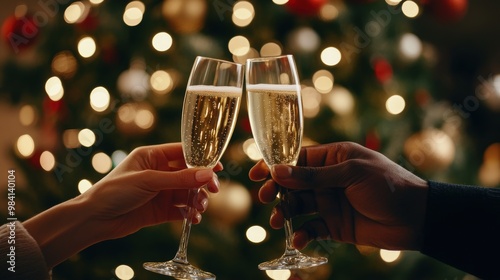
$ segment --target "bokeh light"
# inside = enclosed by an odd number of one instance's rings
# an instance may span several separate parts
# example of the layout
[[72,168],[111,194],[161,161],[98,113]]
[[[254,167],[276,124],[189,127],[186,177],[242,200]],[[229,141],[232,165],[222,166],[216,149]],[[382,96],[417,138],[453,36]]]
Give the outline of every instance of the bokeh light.
[[102,174],[104,174],[108,172],[112,169],[113,165],[112,164],[112,160],[109,156],[102,152],[97,152],[92,158],[92,165],[94,169],[98,172]]
[[133,2],[128,3],[125,9],[123,16],[123,20],[126,25],[131,26],[137,26],[142,21],[144,12],[145,12],[145,5],[140,1],[131,1]]
[[295,52],[299,52],[308,53],[316,51],[320,47],[321,39],[315,30],[309,27],[302,27],[297,29],[296,29],[289,34],[287,38],[288,46],[291,50]]
[[339,11],[335,5],[331,3],[327,3],[323,5],[322,6],[319,13],[319,17],[324,21],[331,21],[336,19],[339,15]]
[[49,151],[44,151],[40,156],[40,166],[46,171],[51,171],[54,167],[56,162],[55,159],[54,155]]
[[125,151],[121,150],[117,150],[112,153],[111,158],[114,166],[117,166],[119,164],[127,157],[127,153]]
[[280,56],[282,53],[282,49],[280,45],[276,43],[272,42],[270,42],[263,45],[260,50],[260,54],[262,57],[271,56]]
[[171,76],[167,71],[161,70],[156,70],[151,76],[149,82],[150,80],[150,86],[154,93],[162,95],[169,93],[173,88],[174,86],[174,82]]
[[53,76],[48,79],[45,84],[45,90],[49,98],[54,101],[58,101],[59,100],[63,97],[64,93],[64,89],[61,81],[57,76]]
[[152,39],[152,45],[154,49],[160,52],[164,52],[170,49],[173,43],[173,40],[170,34],[166,32],[160,32],[156,34],[155,34]]
[[73,77],[76,72],[77,68],[77,63],[76,59],[70,51],[62,51],[57,54],[54,57],[52,61],[51,67],[54,74],[59,75],[65,78],[69,78]]
[[355,102],[354,98],[351,92],[347,89],[343,87],[339,86],[334,86],[330,93],[324,95],[325,101],[327,105],[331,108],[334,113],[341,115],[345,115],[349,114],[354,110]]
[[242,56],[248,53],[250,49],[250,43],[248,39],[246,37],[242,36],[236,36],[232,38],[231,38],[228,44],[228,48],[230,52],[234,55],[238,56]]
[[107,89],[101,86],[100,86],[93,89],[90,94],[90,104],[93,110],[97,112],[102,112],[106,110],[109,107],[110,103],[110,95]]
[[420,39],[415,35],[410,33],[405,33],[401,38],[399,44],[399,51],[403,57],[404,58],[408,60],[414,60],[418,58],[421,54],[422,52],[422,43]]
[[262,159],[262,155],[255,142],[254,138],[251,138],[244,141],[243,146],[243,150],[244,152],[251,160],[256,161]]
[[76,1],[71,4],[65,9],[64,14],[64,19],[66,23],[71,24],[78,23],[84,20],[88,13],[88,9],[86,8],[85,4],[80,1]]
[[401,255],[401,251],[396,251],[381,249],[380,252],[380,256],[383,261],[389,263],[396,261],[400,256]]
[[86,179],[83,179],[79,181],[78,186],[78,190],[81,194],[85,192],[90,189],[93,185],[90,181]]
[[78,139],[79,143],[83,146],[88,147],[92,146],[95,142],[96,141],[96,137],[95,133],[91,130],[87,128],[80,130],[78,134]]
[[253,6],[250,2],[246,1],[238,1],[233,7],[232,21],[236,26],[243,27],[248,26],[252,21],[255,15],[255,11]]
[[320,109],[321,99],[322,99],[321,95],[315,88],[311,87],[306,87],[301,90],[301,91],[303,103],[303,114],[305,118],[314,118],[319,113]]
[[63,143],[66,148],[71,149],[76,148],[80,146],[80,142],[78,138],[78,133],[79,135],[80,130],[76,129],[68,129],[63,132],[62,140],[63,138]]
[[385,103],[386,109],[390,114],[396,115],[399,114],[404,110],[405,106],[405,101],[403,97],[399,95],[391,95],[386,101],[386,105]]
[[35,123],[36,117],[36,113],[35,108],[31,105],[30,105],[27,104],[22,106],[19,112],[19,119],[21,124],[25,126],[29,126]]
[[330,66],[334,66],[338,64],[341,60],[341,54],[339,50],[337,48],[333,47],[326,47],[321,53],[321,61],[326,65]]
[[329,71],[325,70],[319,70],[314,73],[312,78],[314,86],[317,91],[321,93],[327,93],[331,91],[333,87],[334,83],[334,78],[332,74]]
[[79,40],[77,47],[79,55],[83,57],[84,58],[88,58],[92,57],[95,53],[97,49],[96,43],[94,39],[91,37],[87,36]]
[[409,0],[403,3],[401,7],[403,14],[409,18],[414,18],[418,16],[420,11],[420,9],[417,3],[413,1]]
[[32,137],[28,134],[24,134],[19,137],[17,141],[16,146],[17,150],[22,157],[30,157],[33,153],[35,149],[35,143]]
[[285,280],[289,279],[291,275],[291,271],[289,270],[267,270],[266,273],[266,275],[270,278],[274,280]]
[[246,232],[246,236],[249,241],[253,243],[260,243],[265,240],[267,236],[267,232],[266,231],[263,227],[256,225],[249,227]]
[[115,275],[121,280],[129,280],[133,278],[134,276],[134,272],[132,268],[130,266],[122,264],[122,265],[117,266],[115,270]]

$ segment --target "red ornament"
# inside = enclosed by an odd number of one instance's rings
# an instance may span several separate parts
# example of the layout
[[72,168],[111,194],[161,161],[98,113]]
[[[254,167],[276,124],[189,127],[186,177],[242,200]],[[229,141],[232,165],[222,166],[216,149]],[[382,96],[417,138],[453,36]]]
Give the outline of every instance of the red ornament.
[[286,3],[286,7],[290,10],[289,11],[297,15],[302,16],[313,16],[317,15],[321,8],[327,1],[328,0],[290,0]]
[[463,18],[467,11],[468,5],[468,0],[424,0],[423,4],[429,11],[434,17],[440,21],[446,22],[450,22],[457,21]]
[[380,149],[381,143],[380,138],[378,134],[375,130],[370,130],[366,136],[365,141],[365,146],[370,149],[377,151],[381,150]]
[[374,59],[373,66],[375,76],[379,82],[384,83],[391,79],[393,75],[393,70],[391,65],[387,60],[382,58]]
[[9,45],[14,52],[18,52],[32,46],[37,39],[40,32],[39,28],[34,19],[32,15],[26,14],[26,15],[19,17],[13,15],[9,17],[3,22],[1,30],[2,39]]

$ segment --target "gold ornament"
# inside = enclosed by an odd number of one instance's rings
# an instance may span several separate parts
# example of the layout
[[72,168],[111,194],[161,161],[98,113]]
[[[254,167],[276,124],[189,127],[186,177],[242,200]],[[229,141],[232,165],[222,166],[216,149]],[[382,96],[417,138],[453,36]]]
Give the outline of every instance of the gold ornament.
[[449,167],[453,161],[455,156],[455,145],[451,138],[443,131],[436,129],[426,129],[411,136],[407,139],[404,145],[404,154],[412,166],[419,170],[424,172],[441,171]]

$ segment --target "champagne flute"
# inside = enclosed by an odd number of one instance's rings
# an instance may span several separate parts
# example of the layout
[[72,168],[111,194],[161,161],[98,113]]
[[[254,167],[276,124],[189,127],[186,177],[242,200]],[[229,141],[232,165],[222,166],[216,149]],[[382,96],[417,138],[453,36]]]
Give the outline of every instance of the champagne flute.
[[[181,136],[184,155],[188,168],[199,167],[213,168],[220,159],[228,144],[234,129],[241,102],[244,74],[243,65],[226,61],[198,56],[193,65],[185,94],[182,113]],[[178,251],[172,260],[165,262],[148,262],[143,265],[145,269],[161,274],[170,276],[180,279],[198,280],[215,279],[215,275],[204,271],[190,264],[187,259],[187,250],[192,218],[195,210],[188,206],[184,217],[181,237]],[[196,199],[199,190],[191,191],[190,199]]]
[[[270,167],[276,164],[296,165],[301,147],[303,131],[303,119],[301,93],[299,80],[293,56],[288,54],[284,56],[248,59],[246,66],[246,85],[249,117],[253,136],[266,164]],[[264,270],[295,269],[301,269],[321,265],[327,263],[327,258],[321,257],[309,257],[293,247],[292,241],[293,233],[292,221],[287,213],[287,189],[280,187],[280,202],[285,213],[285,253],[279,258],[259,264],[259,269]]]

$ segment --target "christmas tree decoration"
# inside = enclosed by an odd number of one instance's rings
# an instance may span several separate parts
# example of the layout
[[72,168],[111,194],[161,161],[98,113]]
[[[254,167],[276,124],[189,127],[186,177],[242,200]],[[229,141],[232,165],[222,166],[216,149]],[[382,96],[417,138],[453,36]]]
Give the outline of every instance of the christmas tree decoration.
[[15,54],[26,49],[34,45],[38,38],[41,31],[39,25],[31,13],[29,13],[26,5],[21,5],[16,8],[15,14],[8,17],[4,20],[1,26],[1,35],[3,40],[10,48]]
[[441,22],[452,22],[457,21],[463,18],[467,12],[468,6],[468,0],[424,0],[423,2],[425,10],[427,8],[434,18]]
[[295,15],[308,17],[311,16],[316,16],[319,12],[321,8],[327,1],[325,0],[290,0],[285,4],[289,11],[295,14]]
[[162,13],[172,29],[181,34],[191,34],[200,31],[204,25],[208,7],[207,2],[203,0],[164,0],[162,8]]

